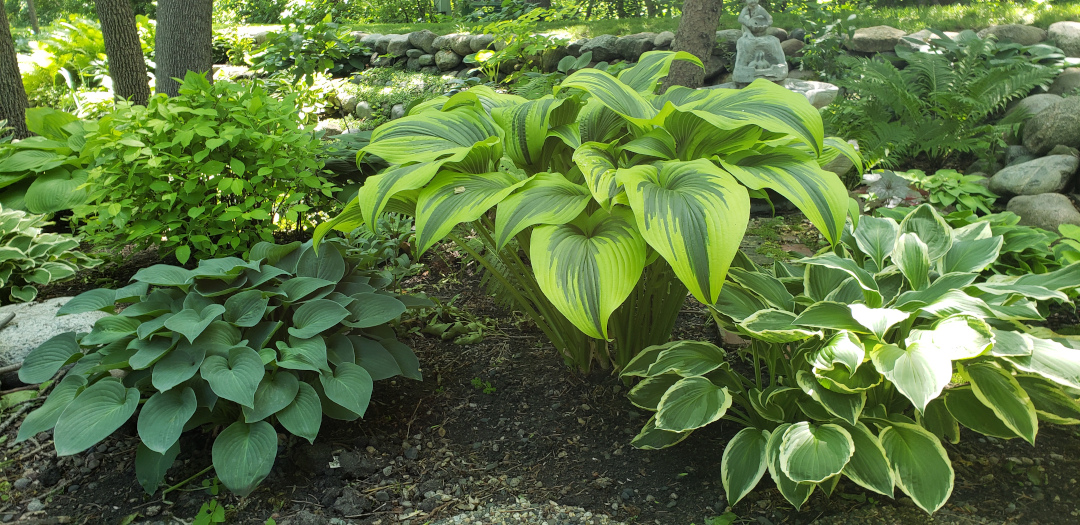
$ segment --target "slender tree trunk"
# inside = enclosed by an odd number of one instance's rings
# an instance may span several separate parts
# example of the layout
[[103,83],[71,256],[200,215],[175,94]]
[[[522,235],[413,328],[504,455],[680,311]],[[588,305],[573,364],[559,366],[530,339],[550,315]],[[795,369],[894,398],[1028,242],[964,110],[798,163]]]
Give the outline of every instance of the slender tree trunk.
[[27,129],[25,119],[25,111],[28,106],[27,96],[21,79],[14,42],[7,19],[6,11],[0,2],[0,16],[3,20],[0,24],[0,120],[7,120],[7,125],[14,128],[14,136],[19,139],[28,137],[31,133]]
[[[724,0],[686,0],[682,7],[682,13],[676,35],[672,45],[672,50],[690,52],[699,58],[703,63],[707,63],[715,46],[716,33]],[[704,83],[704,69],[685,61],[674,61],[663,85],[664,91],[674,85],[696,88]]]
[[112,79],[114,92],[117,99],[129,100],[138,105],[146,105],[150,96],[149,81],[134,14],[130,0],[95,0],[96,9],[100,20],[108,59],[109,74]]
[[172,79],[177,78],[182,80],[187,72],[192,71],[205,74],[209,80],[213,82],[212,71],[213,60],[212,55],[212,0],[159,0],[157,11],[158,19],[155,48],[156,66],[156,91],[171,96],[178,96],[179,83]]
[[36,11],[35,0],[27,0],[28,14],[30,19],[33,32],[35,35],[40,33],[40,29]]

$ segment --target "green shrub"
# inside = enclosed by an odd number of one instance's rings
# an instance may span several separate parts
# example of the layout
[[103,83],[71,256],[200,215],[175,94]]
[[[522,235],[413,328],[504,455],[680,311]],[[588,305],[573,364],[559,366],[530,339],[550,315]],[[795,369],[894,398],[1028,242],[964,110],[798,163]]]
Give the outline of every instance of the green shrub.
[[992,213],[991,207],[997,199],[997,195],[990,191],[985,184],[980,184],[986,178],[976,175],[965,175],[955,170],[947,169],[942,169],[929,176],[920,170],[909,170],[906,175],[913,179],[917,187],[928,192],[929,202],[941,208],[953,207],[957,210],[979,212],[986,214]]
[[49,380],[64,364],[75,363],[44,404],[25,419],[18,432],[19,442],[53,427],[57,455],[77,454],[106,438],[133,416],[140,404],[137,427],[141,442],[135,457],[136,475],[147,493],[154,493],[179,452],[181,432],[197,428],[214,432],[213,466],[220,481],[233,492],[245,497],[266,477],[274,463],[279,443],[274,424],[313,443],[319,431],[323,415],[349,422],[365,415],[375,382],[396,375],[421,380],[417,358],[388,325],[411,305],[425,306],[431,303],[387,292],[388,277],[344,255],[344,243],[326,242],[317,255],[309,244],[256,244],[248,261],[231,257],[203,261],[193,270],[159,264],[137,272],[131,285],[118,290],[98,289],[78,295],[60,309],[58,315],[100,310],[113,312],[115,302],[127,304],[120,313],[99,319],[88,334],[65,333],[51,339],[26,356],[19,378],[30,384]]
[[309,131],[301,129],[293,98],[277,100],[256,83],[238,84],[220,81],[210,85],[203,75],[188,73],[177,97],[154,96],[146,107],[121,104],[113,115],[103,118],[88,135],[84,154],[96,159],[97,166],[89,172],[90,203],[75,210],[85,223],[81,228],[95,245],[132,244],[141,249],[156,244],[164,254],[173,254],[183,264],[193,256],[202,259],[233,254],[246,255],[248,248],[259,241],[273,241],[273,233],[289,226],[297,228],[310,224],[311,210],[327,206],[333,187],[322,174],[321,141]]
[[324,73],[334,76],[346,76],[355,71],[362,71],[367,66],[365,58],[371,52],[352,37],[351,31],[341,28],[328,17],[309,27],[297,20],[289,20],[280,31],[269,34],[264,44],[251,54],[250,59],[253,69],[269,74],[280,72],[294,76],[294,83],[304,79],[308,85],[313,84],[315,75]]
[[74,115],[48,108],[29,108],[26,112],[27,129],[38,135],[16,142],[0,142],[0,204],[7,208],[25,210],[35,213],[48,214],[69,209],[86,201],[87,192],[79,187],[87,181],[86,167],[89,160],[80,156],[85,143],[86,123],[77,119]]
[[[595,69],[578,70],[561,84],[557,95],[531,101],[479,87],[414,106],[408,116],[376,128],[362,154],[379,157],[391,166],[367,181],[341,215],[316,229],[316,240],[330,228],[350,231],[365,222],[370,228],[384,211],[402,212],[416,217],[416,246],[420,254],[447,237],[476,259],[500,285],[500,291],[541,328],[568,362],[586,371],[595,360],[621,367],[643,347],[667,341],[688,289],[704,304],[713,304],[748,223],[750,195],[765,196],[765,188],[778,192],[799,207],[830,242],[838,242],[848,207],[847,191],[839,178],[819,167],[843,152],[859,159],[845,142],[824,138],[819,114],[802,96],[761,80],[742,90],[696,90],[678,87],[656,96],[656,87],[674,59],[698,61],[688,53],[651,52],[617,77]],[[462,222],[474,229],[486,250],[481,254],[453,232]]]
[[62,281],[71,277],[80,269],[97,266],[101,261],[86,256],[76,249],[79,245],[79,240],[69,235],[42,232],[42,228],[51,224],[41,215],[33,215],[17,210],[6,209],[0,204],[0,304],[8,302],[28,302],[34,300],[38,292],[36,286]]
[[645,350],[622,371],[623,378],[643,378],[628,394],[634,405],[656,412],[633,442],[641,448],[662,448],[676,444],[696,429],[723,418],[745,426],[725,447],[720,474],[730,504],[735,504],[756,486],[767,470],[783,496],[799,509],[817,487],[829,495],[842,474],[868,490],[892,497],[896,486],[929,514],[943,506],[953,489],[954,470],[941,441],[959,442],[959,425],[988,436],[1034,442],[1039,420],[1059,424],[1080,424],[1080,407],[1075,394],[1080,387],[1080,346],[1041,330],[1038,335],[1024,322],[1041,320],[1038,301],[1068,302],[1066,294],[1080,287],[1080,263],[1047,274],[988,279],[979,273],[995,260],[1004,240],[982,221],[954,230],[927,204],[911,211],[900,223],[888,218],[862,217],[833,250],[765,270],[744,259],[731,269],[713,311],[717,323],[751,340],[744,354],[754,373],[746,378],[733,370],[724,351],[705,342],[675,342]]

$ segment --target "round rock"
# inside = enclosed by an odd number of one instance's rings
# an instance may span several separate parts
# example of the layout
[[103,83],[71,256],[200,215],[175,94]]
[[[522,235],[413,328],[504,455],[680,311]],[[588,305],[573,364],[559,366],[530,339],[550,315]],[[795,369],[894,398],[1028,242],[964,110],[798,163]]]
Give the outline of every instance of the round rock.
[[494,35],[488,34],[473,35],[469,40],[470,49],[474,52],[478,52],[487,49],[491,46],[495,39]]
[[618,52],[616,47],[618,36],[610,35],[602,35],[591,39],[580,48],[581,53],[592,52],[592,57],[593,61],[610,61],[619,58]]
[[981,38],[985,38],[989,35],[993,35],[1000,41],[1007,40],[1019,44],[1027,46],[1037,44],[1047,39],[1047,31],[1037,27],[1028,25],[1011,24],[991,26],[978,32],[977,35]]
[[1039,119],[1030,119],[1025,123],[1023,133],[1023,145],[1037,155],[1043,155],[1050,151],[1054,146],[1063,145],[1075,148],[1080,148],[1080,97],[1067,97],[1039,112]]
[[424,29],[409,34],[408,39],[410,44],[415,48],[421,49],[425,53],[429,54],[434,52],[434,48],[433,44],[437,35],[429,30]]
[[670,47],[675,37],[674,33],[670,31],[664,31],[656,35],[653,42],[655,48],[666,48]]
[[997,172],[990,180],[989,187],[990,191],[1002,195],[1034,195],[1059,192],[1067,187],[1080,164],[1080,160],[1070,155],[1055,155],[1040,158],[1009,166]]
[[434,56],[435,65],[441,70],[444,71],[450,70],[456,68],[462,61],[462,57],[453,51],[448,49],[444,49],[437,52]]
[[857,29],[850,40],[844,44],[849,50],[865,53],[878,53],[893,50],[905,33],[904,31],[885,25],[881,25]]
[[1050,25],[1047,32],[1049,39],[1054,41],[1059,48],[1069,57],[1080,57],[1080,22],[1072,21],[1062,21]]
[[1063,95],[1071,92],[1080,87],[1080,68],[1071,67],[1063,70],[1058,76],[1048,90],[1052,94]]
[[1064,195],[1056,193],[1049,193],[1031,196],[1018,196],[1011,199],[1007,205],[1007,210],[1021,216],[1020,224],[1045,229],[1050,231],[1057,232],[1060,225],[1069,224],[1080,226],[1080,212],[1077,211],[1070,198]]

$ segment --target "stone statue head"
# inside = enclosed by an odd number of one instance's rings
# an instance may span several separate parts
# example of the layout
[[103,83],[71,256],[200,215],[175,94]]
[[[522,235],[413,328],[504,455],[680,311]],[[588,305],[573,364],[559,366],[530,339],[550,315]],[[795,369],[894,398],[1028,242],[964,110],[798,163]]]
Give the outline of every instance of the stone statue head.
[[759,4],[759,0],[745,0],[746,7],[750,9],[752,9],[758,6]]

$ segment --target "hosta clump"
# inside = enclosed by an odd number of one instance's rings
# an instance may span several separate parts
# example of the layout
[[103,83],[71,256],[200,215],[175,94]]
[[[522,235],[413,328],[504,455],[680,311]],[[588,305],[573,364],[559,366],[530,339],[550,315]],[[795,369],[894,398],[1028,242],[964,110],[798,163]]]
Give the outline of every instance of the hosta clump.
[[41,215],[33,215],[17,210],[6,210],[0,204],[0,304],[7,302],[26,302],[34,300],[38,292],[36,286],[59,281],[72,277],[79,269],[97,266],[102,261],[88,257],[76,249],[80,241],[69,235],[42,232],[41,228],[51,224]]
[[19,376],[24,382],[39,383],[48,380],[65,364],[75,363],[41,408],[29,415],[20,428],[18,441],[54,427],[54,441],[58,455],[78,454],[107,437],[138,411],[138,432],[141,439],[135,462],[139,483],[152,494],[179,452],[180,433],[198,427],[222,429],[213,440],[213,466],[220,481],[236,494],[247,495],[268,475],[274,463],[278,442],[274,423],[293,434],[314,442],[324,416],[350,421],[364,416],[375,381],[399,375],[419,380],[421,376],[416,355],[397,339],[389,324],[411,305],[426,306],[429,302],[387,292],[388,277],[343,256],[343,242],[326,242],[317,254],[309,244],[256,244],[250,259],[224,258],[201,261],[195,270],[161,264],[138,271],[130,285],[118,290],[98,289],[77,296],[59,310],[58,315],[98,310],[113,312],[115,303],[127,303],[121,313],[101,318],[87,334],[66,333],[51,339],[27,356]]
[[656,412],[633,442],[641,448],[660,448],[676,444],[697,428],[723,418],[745,426],[724,448],[721,475],[729,503],[737,503],[768,471],[784,498],[800,508],[816,487],[830,494],[842,474],[867,489],[892,497],[896,486],[928,513],[940,508],[952,492],[954,471],[941,441],[959,442],[959,424],[981,434],[1006,439],[1018,437],[1034,444],[1039,420],[1062,424],[1080,424],[1080,406],[1074,393],[1080,388],[1080,347],[1043,329],[1033,330],[1023,322],[1041,319],[1039,301],[1069,301],[1065,292],[1080,288],[1080,263],[1041,275],[983,277],[979,272],[994,261],[1003,242],[984,221],[954,230],[927,204],[910,212],[902,221],[864,216],[833,250],[791,264],[780,262],[767,271],[744,259],[733,267],[713,311],[718,322],[752,340],[745,354],[755,370],[751,378],[734,373],[723,350],[705,342],[679,342],[648,348],[626,367],[622,376],[643,378],[628,394],[636,405]]
[[[380,157],[390,166],[368,180],[340,216],[316,229],[316,240],[330,227],[347,231],[365,223],[371,227],[385,210],[403,212],[416,218],[416,244],[420,252],[449,237],[485,268],[507,296],[541,328],[569,363],[586,370],[596,361],[622,367],[643,347],[667,341],[688,291],[705,304],[714,303],[748,223],[750,195],[765,196],[769,188],[795,203],[831,243],[839,241],[849,201],[841,180],[820,166],[843,152],[859,161],[853,149],[842,141],[825,138],[819,113],[803,97],[764,80],[740,90],[699,90],[677,87],[656,95],[657,86],[675,59],[701,63],[689,53],[650,52],[617,76],[587,68],[568,76],[555,94],[531,101],[482,87],[421,103],[405,117],[376,128],[362,154]],[[474,249],[453,231],[461,223],[469,224],[484,247],[483,253]]]

